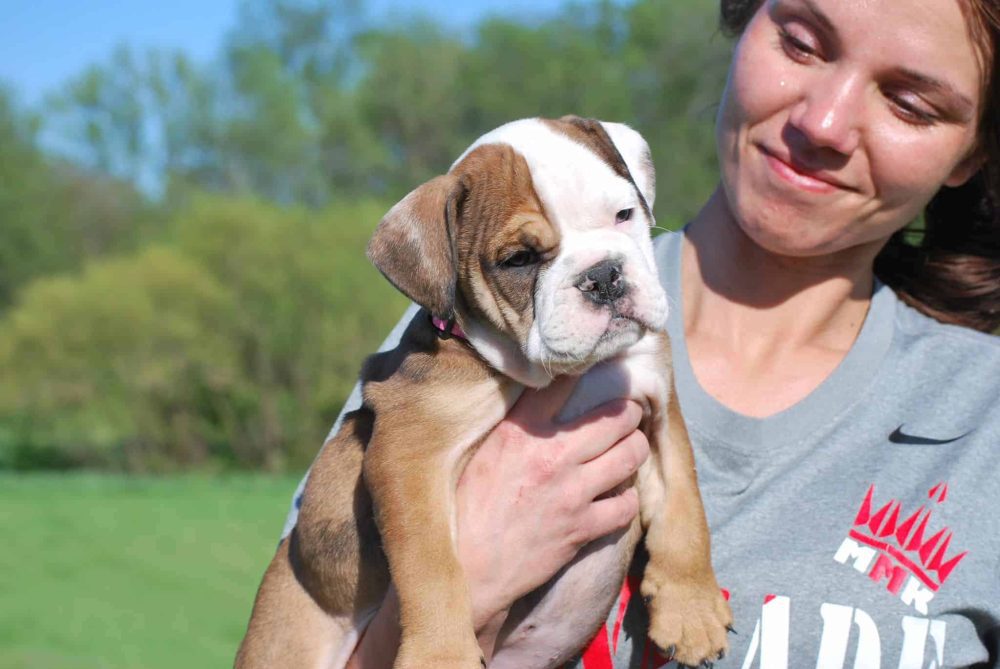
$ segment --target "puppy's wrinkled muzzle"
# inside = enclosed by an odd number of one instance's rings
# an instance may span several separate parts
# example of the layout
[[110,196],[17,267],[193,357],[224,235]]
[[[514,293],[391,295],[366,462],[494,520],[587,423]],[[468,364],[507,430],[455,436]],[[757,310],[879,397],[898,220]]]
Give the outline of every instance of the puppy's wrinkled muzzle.
[[623,275],[621,260],[605,260],[596,264],[585,271],[579,276],[574,284],[576,288],[580,290],[588,300],[599,305],[609,305],[620,299],[627,293],[628,285]]

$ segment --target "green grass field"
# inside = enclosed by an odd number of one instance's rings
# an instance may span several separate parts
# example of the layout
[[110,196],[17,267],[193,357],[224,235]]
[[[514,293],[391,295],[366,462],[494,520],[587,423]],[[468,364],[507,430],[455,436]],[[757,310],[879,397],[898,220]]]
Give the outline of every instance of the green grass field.
[[0,551],[0,669],[95,669],[214,668],[231,666],[237,644],[242,636],[259,579],[274,549],[297,478],[268,478],[259,476],[143,478],[90,475],[4,475],[0,475],[0,523],[6,548]]

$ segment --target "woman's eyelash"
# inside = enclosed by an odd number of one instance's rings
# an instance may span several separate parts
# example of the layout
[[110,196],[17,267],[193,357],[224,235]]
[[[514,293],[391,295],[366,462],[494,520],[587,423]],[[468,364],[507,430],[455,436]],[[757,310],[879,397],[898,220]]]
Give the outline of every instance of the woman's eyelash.
[[921,109],[909,102],[901,96],[886,92],[885,96],[889,100],[903,120],[909,123],[919,125],[930,125],[939,120],[938,116],[932,112]]
[[791,50],[796,55],[803,57],[809,57],[815,55],[815,50],[809,45],[791,34],[787,29],[780,27],[778,30],[779,37],[782,48],[787,51]]

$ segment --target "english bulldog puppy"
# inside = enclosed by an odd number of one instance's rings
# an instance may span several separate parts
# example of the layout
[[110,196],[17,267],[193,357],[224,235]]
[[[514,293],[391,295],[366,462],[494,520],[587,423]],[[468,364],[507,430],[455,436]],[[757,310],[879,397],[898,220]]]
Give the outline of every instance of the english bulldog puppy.
[[613,398],[632,397],[646,409],[642,425],[652,451],[636,476],[641,512],[630,527],[588,545],[548,583],[514,604],[488,666],[500,669],[557,668],[579,653],[607,618],[643,530],[649,557],[640,589],[650,611],[650,639],[687,666],[711,662],[726,650],[731,614],[711,568],[709,535],[697,485],[693,455],[673,388],[669,342],[664,332],[668,307],[654,264],[650,233],[655,182],[648,146],[638,133],[622,124],[566,117],[518,120],[487,133],[466,150],[446,173],[416,188],[386,214],[369,244],[369,258],[397,288],[422,307],[394,349],[369,357],[362,370],[363,407],[349,414],[322,450],[309,474],[297,525],[279,547],[259,590],[236,667],[343,668],[392,581],[399,595],[401,637],[396,669],[478,669],[486,664],[473,631],[469,590],[455,548],[455,496],[457,482],[469,457],[527,387],[544,387],[559,375],[583,375],[562,414],[567,420]]

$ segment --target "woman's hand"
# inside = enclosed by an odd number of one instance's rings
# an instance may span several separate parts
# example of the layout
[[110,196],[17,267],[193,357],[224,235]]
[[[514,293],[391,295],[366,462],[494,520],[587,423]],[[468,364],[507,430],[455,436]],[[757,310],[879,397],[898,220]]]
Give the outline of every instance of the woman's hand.
[[609,402],[564,425],[555,419],[571,395],[578,378],[561,378],[542,391],[526,390],[509,414],[485,440],[466,467],[457,489],[458,553],[469,581],[476,630],[498,629],[512,603],[550,579],[588,542],[629,525],[638,511],[638,497],[633,487],[617,496],[594,500],[630,478],[645,460],[650,450],[646,436],[637,430],[643,411],[637,403],[623,399]]

